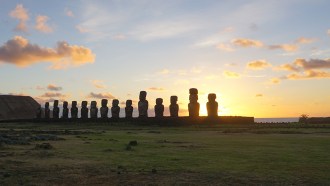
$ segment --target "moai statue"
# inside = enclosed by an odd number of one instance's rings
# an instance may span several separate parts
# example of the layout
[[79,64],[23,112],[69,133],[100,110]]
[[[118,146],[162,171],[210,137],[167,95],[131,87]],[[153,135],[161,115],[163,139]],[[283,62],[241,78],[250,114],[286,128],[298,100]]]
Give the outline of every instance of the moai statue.
[[138,106],[139,116],[141,118],[148,117],[148,101],[146,100],[147,92],[145,91],[140,91],[139,98]]
[[98,110],[97,106],[97,102],[96,101],[92,101],[91,103],[90,114],[90,118],[97,118]]
[[68,119],[68,115],[69,111],[68,107],[68,103],[69,102],[65,101],[63,103],[62,118],[64,119]]
[[132,100],[128,100],[126,101],[125,114],[125,118],[132,118],[133,111]]
[[108,118],[108,110],[109,110],[107,106],[108,102],[108,100],[106,99],[102,99],[101,103],[102,107],[100,108],[101,118]]
[[170,100],[171,103],[169,108],[170,112],[170,116],[173,117],[178,117],[179,105],[177,103],[178,97],[176,96],[172,96],[171,95]]
[[49,106],[49,102],[46,102],[45,105],[45,118],[48,119],[50,118],[50,111]]
[[81,108],[81,118],[83,119],[87,119],[88,118],[88,114],[87,101],[82,101]]
[[72,101],[71,110],[71,118],[75,118],[74,119],[78,118],[78,112],[77,101]]
[[212,93],[208,94],[208,101],[206,105],[207,109],[208,116],[211,117],[217,117],[218,115],[218,103],[214,100],[216,100],[216,94]]
[[199,115],[200,104],[196,101],[198,101],[198,91],[196,88],[193,88],[189,89],[189,91],[190,94],[189,99],[190,103],[188,105],[189,116],[192,117],[198,117]]
[[163,99],[161,98],[157,98],[156,101],[156,105],[154,106],[155,116],[156,117],[163,117],[164,110]]
[[54,100],[53,113],[53,118],[58,119],[59,117],[59,113],[58,100]]
[[119,105],[119,100],[117,99],[113,99],[112,104],[111,110],[112,116],[112,118],[119,118],[120,108],[118,105]]

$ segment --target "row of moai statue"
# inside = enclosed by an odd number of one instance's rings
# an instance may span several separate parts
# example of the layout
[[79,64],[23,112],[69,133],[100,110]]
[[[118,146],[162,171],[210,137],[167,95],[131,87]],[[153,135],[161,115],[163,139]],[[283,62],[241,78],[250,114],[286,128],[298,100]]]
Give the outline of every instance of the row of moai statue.
[[[198,102],[198,91],[196,88],[192,88],[188,91],[190,92],[188,108],[190,118],[191,117],[199,117],[200,104]],[[86,101],[82,101],[81,108],[81,119],[88,119],[88,111],[90,114],[90,118],[98,118],[98,113],[97,102],[92,100],[90,110],[87,106],[88,102]],[[139,118],[148,118],[148,109],[149,105],[147,99],[146,100],[147,92],[145,91],[140,91],[139,97],[138,108]],[[212,93],[208,95],[207,108],[208,116],[213,117],[218,116],[218,104],[215,100],[217,95]],[[177,96],[171,96],[169,109],[171,117],[178,117],[179,105],[177,104],[178,98]],[[155,117],[160,118],[164,116],[164,107],[162,98],[157,98],[155,107],[154,105]],[[107,105],[109,100],[102,98],[100,112],[101,118],[108,118],[109,109]],[[119,118],[120,108],[118,99],[114,99],[112,102],[111,113],[113,118]],[[127,100],[125,110],[125,118],[132,118],[133,112],[132,100]],[[72,101],[72,105],[70,110],[72,119],[78,118],[78,112],[77,101]],[[69,113],[68,102],[64,100],[62,114],[61,118],[65,119],[69,119]],[[53,118],[60,118],[59,114],[60,110],[58,104],[60,103],[55,99],[53,107]],[[50,118],[50,113],[49,102],[45,102],[45,117],[46,119]]]

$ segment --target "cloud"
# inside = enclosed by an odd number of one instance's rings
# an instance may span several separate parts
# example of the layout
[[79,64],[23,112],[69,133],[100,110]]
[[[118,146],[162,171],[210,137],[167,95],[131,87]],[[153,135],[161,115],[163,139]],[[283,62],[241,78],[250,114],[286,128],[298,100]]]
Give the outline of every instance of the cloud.
[[327,33],[330,37],[330,29],[329,30],[328,28]]
[[74,13],[69,9],[67,7],[65,10],[65,15],[69,17],[74,17]]
[[330,68],[330,59],[324,59],[326,60],[318,59],[311,59],[308,61],[304,59],[296,59],[294,63],[294,65],[299,66],[297,67],[301,67],[306,70],[316,69],[329,68]]
[[48,90],[53,91],[61,91],[63,88],[59,86],[53,85],[55,84],[49,84],[47,87]]
[[47,92],[43,94],[39,97],[53,98],[55,97],[60,98],[66,97],[67,96],[61,93],[55,92]]
[[171,72],[167,69],[164,69],[159,72],[157,73],[165,75],[170,73]]
[[228,71],[224,71],[223,74],[225,77],[230,78],[239,78],[240,76],[241,75],[235,72]]
[[252,61],[247,64],[247,68],[249,68],[255,70],[261,70],[271,66],[271,64],[264,60],[255,60],[257,61]]
[[308,70],[303,73],[304,74],[294,73],[290,74],[284,77],[283,79],[297,80],[304,79],[315,79],[330,78],[330,73],[328,72],[321,71],[315,70]]
[[26,23],[29,18],[28,10],[24,8],[22,4],[17,4],[15,9],[11,11],[9,15],[13,18],[19,20],[19,24],[15,27],[15,31],[27,32],[28,30]]
[[117,34],[113,36],[113,39],[118,40],[123,40],[127,38],[127,36],[123,34]]
[[99,93],[89,92],[91,93],[87,95],[87,98],[91,98],[102,99],[115,99],[115,97],[110,93]]
[[263,94],[256,94],[256,97],[263,97]]
[[91,31],[89,30],[88,29],[83,27],[84,26],[78,25],[75,27],[80,33],[87,33]]
[[312,43],[317,40],[314,38],[309,38],[301,37],[299,38],[295,41],[295,42],[299,44],[305,44]]
[[224,51],[231,52],[235,51],[234,47],[233,49],[232,46],[228,44],[221,43],[217,45],[216,48]]
[[301,59],[297,58],[292,64],[284,64],[279,67],[279,69],[283,70],[294,71],[298,72],[299,71],[305,70],[322,69],[330,69],[330,59],[310,59],[309,61],[305,59]]
[[279,45],[270,45],[269,44],[268,49],[273,50],[279,49],[283,50],[287,52],[293,52],[298,50],[298,46],[293,44],[283,44]]
[[166,89],[159,87],[151,87],[149,88],[148,89],[148,90],[153,91],[165,91]]
[[282,64],[284,65],[280,65],[280,66],[275,69],[277,69],[281,70],[294,71],[298,72],[299,70],[299,68],[294,66],[290,64]]
[[249,39],[243,38],[237,38],[239,39],[235,39],[231,41],[232,43],[232,44],[242,47],[262,47],[263,45],[263,43],[261,41]]
[[75,67],[83,65],[87,63],[93,63],[95,59],[95,56],[90,49],[82,46],[70,45],[64,41],[58,42],[56,48],[50,48],[42,47],[36,44],[31,44],[28,40],[23,37],[19,36],[15,36],[14,38],[7,41],[4,45],[0,47],[0,62],[4,62],[6,63],[13,64],[19,67],[25,67],[31,65],[35,63],[46,62],[52,63],[51,69],[63,69],[71,67]]
[[280,79],[278,78],[273,78],[269,81],[273,84],[279,84],[280,83]]
[[104,85],[104,82],[100,80],[93,80],[92,83],[95,87],[99,89],[103,89],[106,88],[106,85]]
[[36,22],[35,29],[39,31],[44,33],[48,33],[53,32],[53,30],[49,25],[48,27],[47,22],[49,19],[47,16],[39,15],[36,18]]

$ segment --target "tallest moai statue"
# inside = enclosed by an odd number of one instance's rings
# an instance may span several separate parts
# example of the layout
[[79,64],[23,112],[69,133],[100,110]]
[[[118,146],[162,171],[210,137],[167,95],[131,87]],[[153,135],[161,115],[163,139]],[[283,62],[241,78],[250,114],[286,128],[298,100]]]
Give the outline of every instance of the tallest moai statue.
[[189,93],[190,93],[189,97],[190,103],[188,105],[189,116],[192,117],[198,117],[199,115],[200,104],[196,101],[198,101],[198,90],[195,88],[191,88],[190,90],[189,88]]
[[146,117],[144,118],[148,117],[148,101],[146,100],[147,92],[145,91],[140,91],[139,97],[138,108],[139,113],[139,117],[143,118]]

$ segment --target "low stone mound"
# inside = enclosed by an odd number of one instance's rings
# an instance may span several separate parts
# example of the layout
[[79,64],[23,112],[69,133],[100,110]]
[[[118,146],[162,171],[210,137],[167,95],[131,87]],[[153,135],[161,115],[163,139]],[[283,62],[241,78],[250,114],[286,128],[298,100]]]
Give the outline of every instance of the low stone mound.
[[31,119],[36,118],[38,108],[40,108],[40,106],[37,101],[35,101],[32,97],[28,96],[22,96],[4,95],[0,95],[0,120],[6,120],[27,119]]

